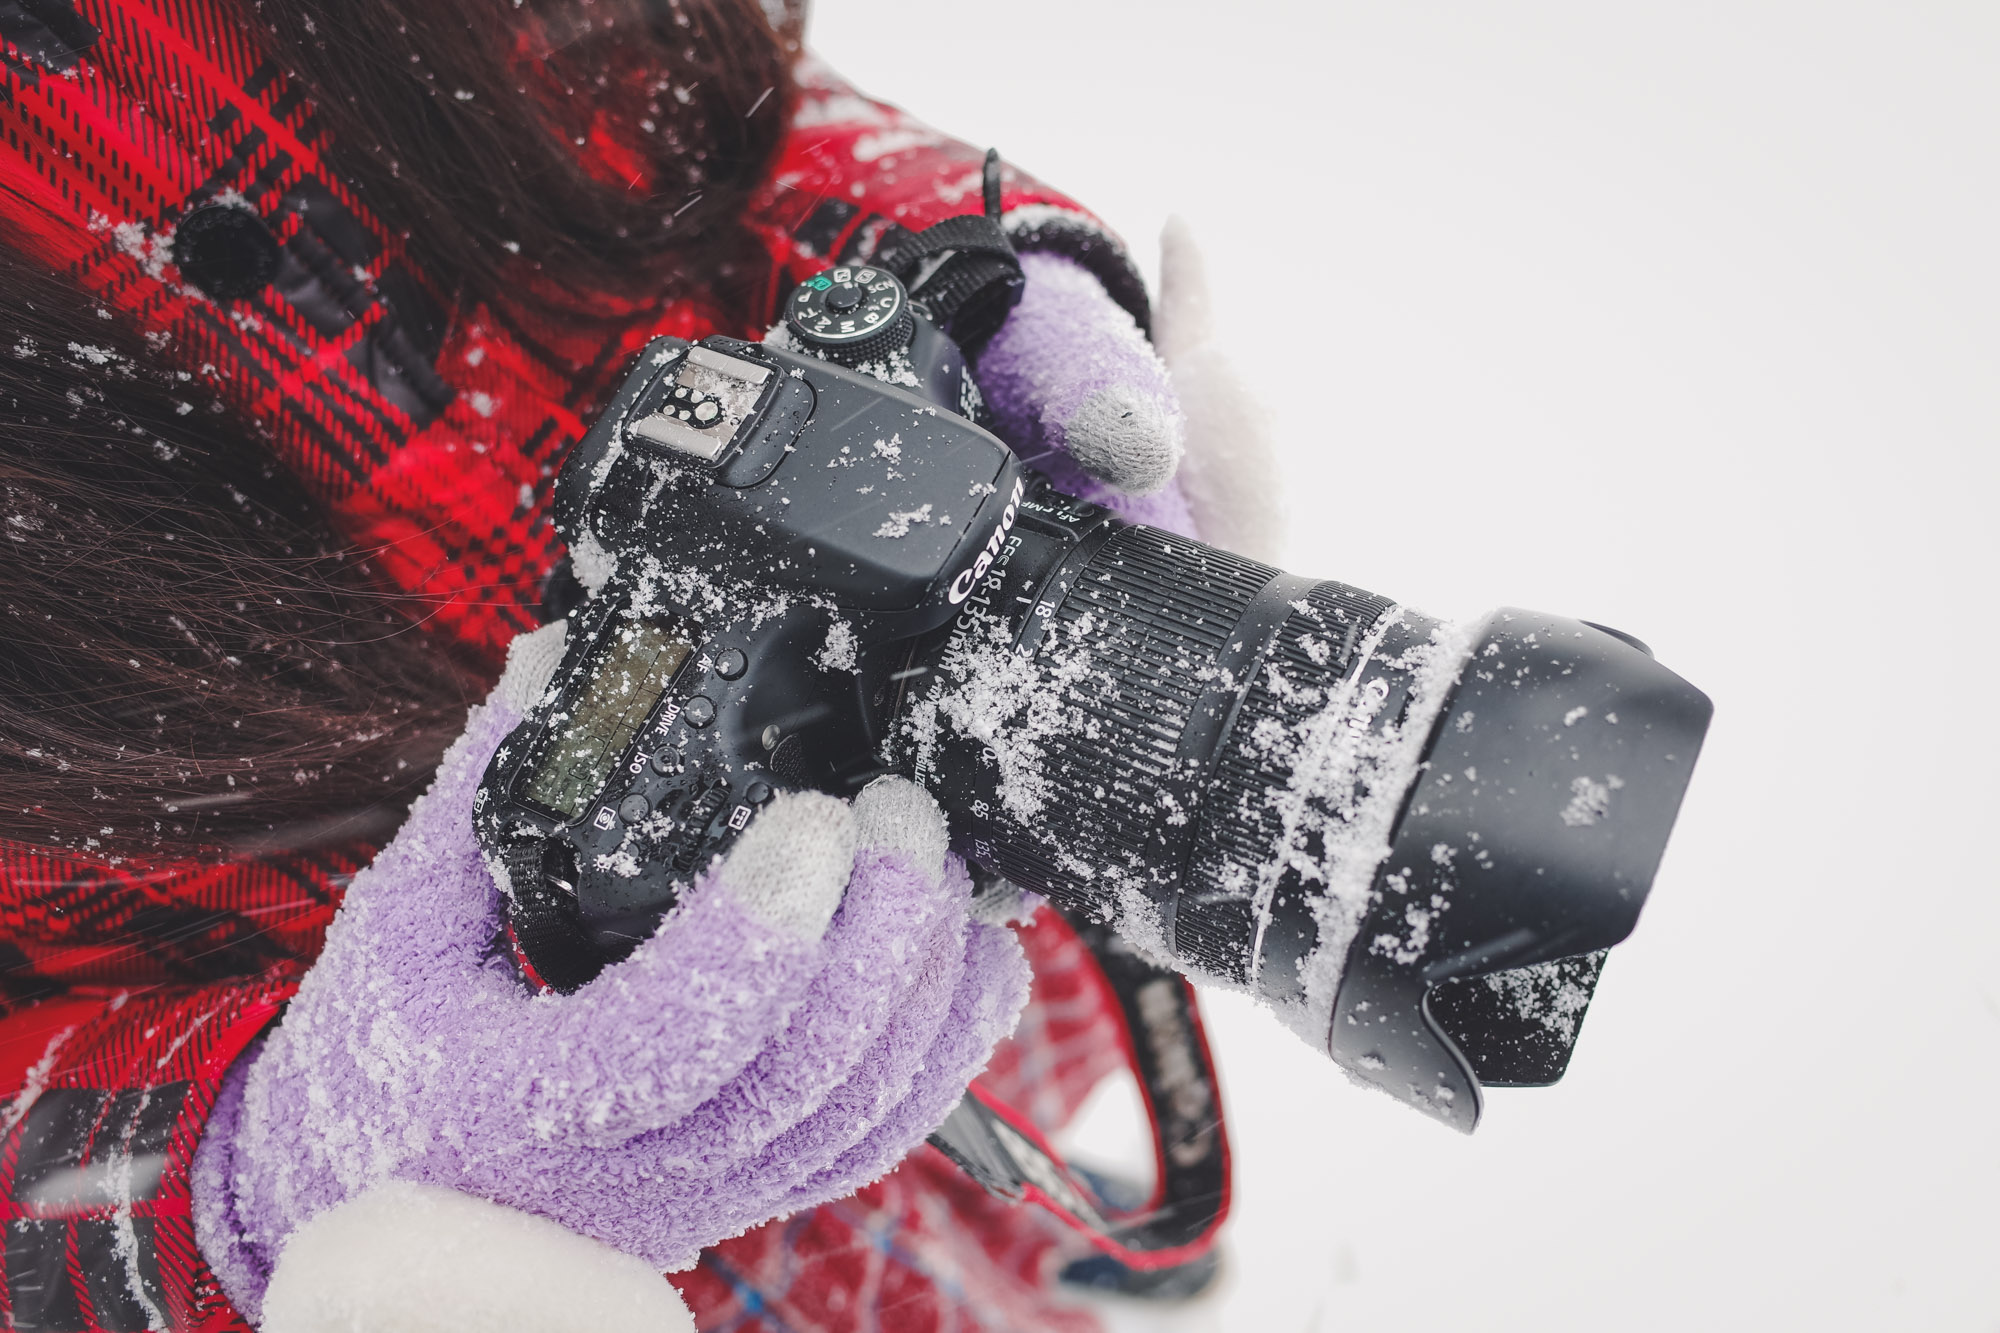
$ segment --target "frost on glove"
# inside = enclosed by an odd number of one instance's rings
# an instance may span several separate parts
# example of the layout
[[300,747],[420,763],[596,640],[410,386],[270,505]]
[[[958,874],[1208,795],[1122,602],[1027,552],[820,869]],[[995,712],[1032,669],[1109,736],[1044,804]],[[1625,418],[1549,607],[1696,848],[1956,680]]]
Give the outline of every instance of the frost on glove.
[[194,1168],[198,1239],[233,1300],[254,1319],[289,1239],[309,1220],[389,1180],[445,1187],[547,1218],[665,1270],[691,1265],[702,1247],[782,1213],[843,1196],[888,1171],[948,1114],[1025,1002],[1027,970],[1010,931],[969,921],[970,883],[962,864],[946,855],[943,818],[926,794],[898,778],[879,781],[850,804],[812,793],[774,801],[725,860],[702,877],[652,939],[570,996],[532,994],[517,977],[502,942],[501,896],[481,859],[469,818],[474,791],[492,753],[519,721],[550,629],[520,641],[507,679],[472,719],[398,837],[352,885],[321,956],[262,1050],[231,1069]]

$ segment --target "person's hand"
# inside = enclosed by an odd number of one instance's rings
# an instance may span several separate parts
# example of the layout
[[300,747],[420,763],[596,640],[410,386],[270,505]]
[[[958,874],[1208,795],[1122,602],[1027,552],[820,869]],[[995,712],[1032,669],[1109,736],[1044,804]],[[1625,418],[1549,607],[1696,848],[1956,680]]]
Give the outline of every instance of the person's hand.
[[851,804],[813,793],[779,797],[637,951],[571,995],[534,995],[516,975],[501,940],[501,899],[471,831],[472,795],[491,755],[543,687],[560,647],[559,626],[520,640],[500,689],[473,717],[399,835],[352,885],[318,961],[263,1049],[231,1071],[195,1166],[198,1238],[230,1295],[244,1310],[316,1308],[335,1323],[354,1298],[321,1277],[287,1284],[282,1260],[299,1230],[369,1193],[438,1187],[540,1216],[641,1259],[653,1272],[690,1265],[702,1247],[782,1213],[843,1196],[888,1171],[947,1116],[1026,1000],[1027,970],[1011,931],[968,920],[971,887],[962,863],[947,855],[944,820],[929,796],[903,779],[881,779]]
[[999,434],[1030,464],[1085,498],[1096,498],[1097,482],[1126,499],[1158,496],[1163,513],[1185,515],[1177,494],[1168,489],[1183,452],[1183,418],[1166,368],[1129,313],[1112,301],[1099,280],[1074,261],[1056,254],[1028,253],[1019,256],[1025,282],[1019,303],[980,354],[974,372]]
[[1129,520],[1200,538],[1257,559],[1274,560],[1282,548],[1284,526],[1269,418],[1219,349],[1201,256],[1185,225],[1174,219],[1161,235],[1162,269],[1152,343],[1088,270],[1059,254],[1022,254],[1025,281],[1021,301],[978,358],[975,374],[999,434],[1029,463],[1071,494],[1105,505]]

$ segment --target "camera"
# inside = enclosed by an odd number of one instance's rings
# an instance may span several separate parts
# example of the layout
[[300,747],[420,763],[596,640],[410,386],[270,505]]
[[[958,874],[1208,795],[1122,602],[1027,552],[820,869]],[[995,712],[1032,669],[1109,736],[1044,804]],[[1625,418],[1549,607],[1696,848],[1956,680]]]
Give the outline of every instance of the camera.
[[1344,583],[1307,579],[1116,515],[1056,489],[981,425],[982,404],[952,327],[885,263],[837,265],[786,298],[784,325],[765,340],[653,341],[558,476],[556,518],[590,597],[571,616],[565,656],[546,694],[494,757],[478,796],[477,831],[505,893],[516,958],[543,985],[572,990],[650,935],[688,886],[780,790],[810,787],[845,795],[892,771],[928,787],[948,814],[953,845],[988,881],[1007,881],[1112,927],[1139,952],[1196,978],[1250,991],[1352,1074],[1465,1131],[1479,1118],[1482,1085],[1545,1085],[1564,1072],[1607,949],[1629,933],[1646,898],[1710,717],[1710,702],[1629,635],[1565,617],[1513,609],[1452,625]]

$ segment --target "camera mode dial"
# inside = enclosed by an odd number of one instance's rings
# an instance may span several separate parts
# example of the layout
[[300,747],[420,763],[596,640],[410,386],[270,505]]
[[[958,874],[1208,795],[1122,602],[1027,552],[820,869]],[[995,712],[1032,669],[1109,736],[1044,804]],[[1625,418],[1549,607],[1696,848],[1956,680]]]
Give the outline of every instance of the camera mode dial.
[[901,281],[885,269],[872,266],[842,265],[826,271],[802,283],[786,301],[785,318],[788,330],[807,349],[850,368],[875,360],[908,346],[915,329],[909,293]]

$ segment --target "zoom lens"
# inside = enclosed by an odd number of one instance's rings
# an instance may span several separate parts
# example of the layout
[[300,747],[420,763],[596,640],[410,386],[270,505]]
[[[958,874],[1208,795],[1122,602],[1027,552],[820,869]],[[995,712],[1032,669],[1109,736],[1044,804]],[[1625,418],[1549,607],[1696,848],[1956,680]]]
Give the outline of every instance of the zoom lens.
[[953,815],[955,846],[983,867],[1097,919],[1164,964],[1260,996],[1303,1037],[1360,1076],[1466,1130],[1478,1119],[1481,1083],[1548,1082],[1562,1073],[1605,949],[1629,932],[1649,887],[1708,719],[1709,701],[1628,641],[1573,620],[1512,611],[1450,625],[1343,583],[1310,580],[1152,528],[1127,525],[1042,483],[1030,490],[1004,545],[925,658],[923,683],[901,710],[907,765]]

